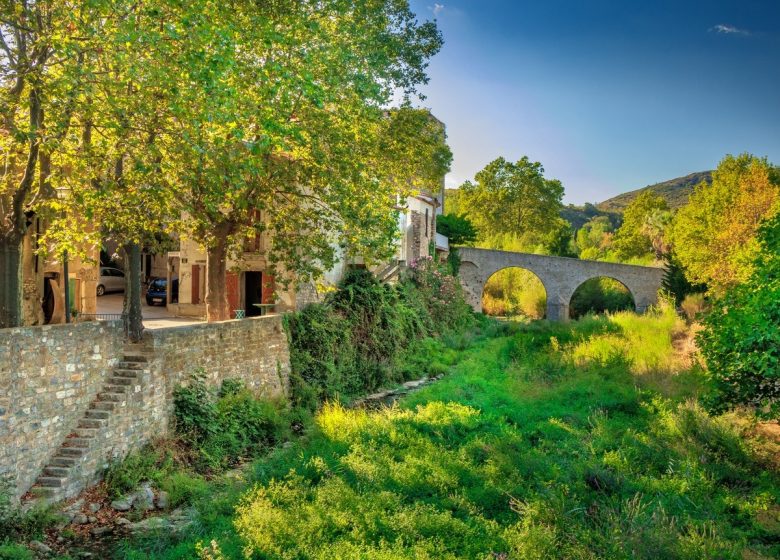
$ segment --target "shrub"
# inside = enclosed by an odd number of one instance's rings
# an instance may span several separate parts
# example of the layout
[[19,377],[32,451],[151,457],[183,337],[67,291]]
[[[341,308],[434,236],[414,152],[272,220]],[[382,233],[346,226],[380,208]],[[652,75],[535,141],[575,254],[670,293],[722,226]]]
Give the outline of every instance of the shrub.
[[213,398],[205,383],[205,370],[199,369],[192,374],[189,385],[176,387],[173,392],[174,410],[174,418],[176,430],[180,435],[184,435],[190,440],[199,442],[216,432],[216,410]]
[[32,556],[26,556],[25,548],[12,543],[16,541],[25,541],[35,538],[39,538],[47,527],[57,522],[60,518],[51,507],[41,504],[37,505],[26,511],[22,509],[12,493],[12,484],[7,481],[0,481],[0,558],[17,559],[32,558]]
[[682,309],[689,321],[693,321],[694,320],[709,309],[709,305],[703,293],[693,293],[685,296],[680,305]]
[[34,560],[35,557],[32,551],[23,545],[10,543],[0,543],[0,560]]
[[447,274],[446,269],[427,256],[411,264],[407,275],[395,286],[381,283],[366,269],[350,269],[336,290],[328,295],[323,303],[311,305],[300,311],[286,316],[286,329],[289,337],[291,358],[291,400],[295,406],[313,410],[323,401],[350,397],[372,391],[384,385],[400,382],[412,375],[403,365],[408,348],[416,341],[431,335],[451,332],[474,323],[473,315],[455,278]]
[[195,468],[205,471],[218,471],[247,457],[258,454],[286,438],[290,430],[289,416],[284,403],[258,398],[238,380],[224,380],[218,391],[212,391],[205,384],[203,371],[195,372],[191,384],[176,388],[174,392],[174,415],[177,434],[193,451],[193,460]]
[[753,274],[746,283],[729,290],[715,302],[712,311],[707,317],[698,339],[701,350],[708,366],[713,391],[707,400],[711,410],[722,410],[743,404],[754,407],[764,414],[776,417],[780,411],[780,213],[761,228],[759,239],[761,250],[755,261]]
[[184,471],[178,471],[172,473],[160,481],[159,488],[168,493],[169,499],[169,508],[175,508],[183,504],[187,504],[192,503],[198,499],[207,496],[211,490],[206,480],[202,476]]
[[104,478],[108,495],[113,498],[118,498],[134,490],[143,482],[150,482],[156,485],[176,468],[175,454],[170,447],[162,439],[148,445],[139,452],[131,453],[124,460],[110,464]]
[[540,319],[544,317],[546,310],[546,292],[544,286],[536,275],[530,271],[516,267],[501,270],[491,276],[486,283],[482,300],[483,310],[486,314],[496,316],[523,315],[532,319]]

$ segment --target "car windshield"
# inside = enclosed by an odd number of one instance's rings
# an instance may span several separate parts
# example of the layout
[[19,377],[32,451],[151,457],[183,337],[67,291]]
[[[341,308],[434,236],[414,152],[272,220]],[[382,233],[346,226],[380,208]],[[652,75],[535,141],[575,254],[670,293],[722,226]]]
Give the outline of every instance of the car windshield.
[[151,282],[150,287],[150,288],[154,289],[163,290],[165,289],[167,284],[167,280],[165,279],[156,279]]

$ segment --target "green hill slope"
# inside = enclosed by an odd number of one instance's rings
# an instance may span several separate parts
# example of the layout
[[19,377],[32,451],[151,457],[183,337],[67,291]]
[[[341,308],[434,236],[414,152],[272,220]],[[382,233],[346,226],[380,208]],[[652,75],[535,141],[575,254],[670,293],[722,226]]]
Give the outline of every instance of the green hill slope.
[[611,212],[621,212],[641,193],[650,190],[664,197],[671,208],[676,209],[686,204],[690,195],[693,191],[694,186],[704,181],[710,183],[712,179],[712,171],[695,172],[688,175],[652,185],[615,196],[596,205],[601,210]]

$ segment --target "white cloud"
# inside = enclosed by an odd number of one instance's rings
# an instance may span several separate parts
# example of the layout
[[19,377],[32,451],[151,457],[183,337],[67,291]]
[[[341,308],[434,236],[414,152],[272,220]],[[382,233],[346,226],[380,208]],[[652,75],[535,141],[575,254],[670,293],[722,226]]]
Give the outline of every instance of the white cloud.
[[465,181],[465,179],[462,179],[459,175],[449,174],[445,178],[445,188],[452,189],[460,187]]
[[444,11],[445,7],[443,4],[435,3],[431,9],[434,15],[437,16],[443,11]]
[[719,24],[709,29],[709,31],[721,34],[732,35],[741,35],[745,36],[752,35],[750,31],[738,28],[732,25],[726,24]]

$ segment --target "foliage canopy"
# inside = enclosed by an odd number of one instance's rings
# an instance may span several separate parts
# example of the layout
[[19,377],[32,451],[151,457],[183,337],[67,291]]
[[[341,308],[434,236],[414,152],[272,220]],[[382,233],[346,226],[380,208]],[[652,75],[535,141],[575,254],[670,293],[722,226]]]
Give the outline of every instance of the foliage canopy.
[[701,183],[695,190],[688,204],[679,210],[673,221],[669,236],[674,254],[686,271],[688,277],[693,283],[705,283],[717,294],[721,294],[730,287],[743,283],[749,278],[753,268],[753,257],[758,249],[756,233],[760,223],[780,209],[780,177],[777,170],[766,159],[747,154],[725,156],[713,173],[712,185]]
[[730,289],[716,302],[712,311],[705,320],[705,328],[700,335],[699,342],[708,366],[715,391],[710,400],[711,407],[720,410],[740,405],[750,405],[777,418],[780,413],[780,213],[761,227],[757,243],[760,251],[753,263],[751,275],[745,283]]

